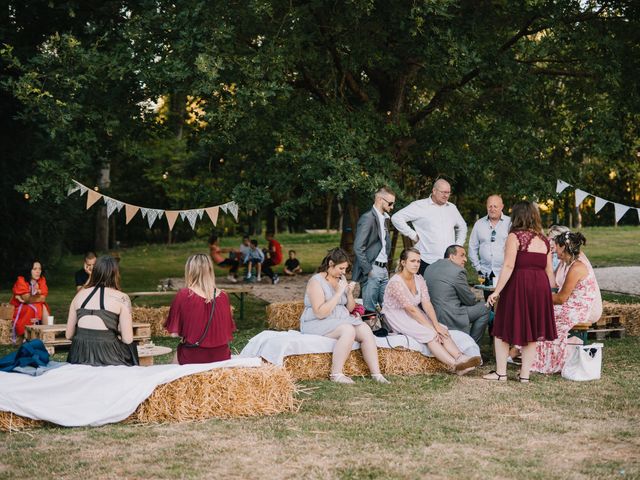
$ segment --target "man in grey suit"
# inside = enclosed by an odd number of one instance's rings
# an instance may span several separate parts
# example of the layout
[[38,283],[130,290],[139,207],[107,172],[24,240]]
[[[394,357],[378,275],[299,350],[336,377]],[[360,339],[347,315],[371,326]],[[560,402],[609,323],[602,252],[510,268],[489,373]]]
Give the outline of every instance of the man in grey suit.
[[432,303],[435,309],[438,321],[452,330],[459,330],[468,333],[479,344],[489,319],[489,309],[483,301],[477,301],[475,296],[468,284],[466,272],[464,267],[467,260],[466,253],[463,247],[458,245],[450,245],[445,252],[445,258],[437,261],[426,268],[424,276]]
[[389,232],[389,213],[393,208],[395,201],[395,194],[389,187],[382,187],[375,194],[373,208],[362,215],[358,221],[354,244],[355,259],[353,267],[352,280],[360,282],[364,307],[367,312],[374,312],[376,304],[382,305],[384,292],[389,279],[387,266],[390,261],[391,244]]

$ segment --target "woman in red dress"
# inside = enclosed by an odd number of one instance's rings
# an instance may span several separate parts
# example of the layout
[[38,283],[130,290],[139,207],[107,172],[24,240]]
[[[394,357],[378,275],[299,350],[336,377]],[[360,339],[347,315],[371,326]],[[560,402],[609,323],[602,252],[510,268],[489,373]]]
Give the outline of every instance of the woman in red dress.
[[195,254],[188,258],[185,267],[185,278],[186,288],[179,290],[171,306],[165,326],[166,330],[173,335],[183,338],[177,349],[177,364],[208,363],[227,360],[231,357],[229,342],[233,340],[233,333],[236,329],[232,316],[229,297],[225,292],[216,288],[212,261],[206,254]]
[[537,341],[551,341],[557,339],[557,334],[551,292],[551,286],[555,283],[549,242],[542,233],[541,221],[537,206],[531,202],[521,201],[513,205],[511,217],[512,224],[505,246],[504,265],[499,277],[495,290],[488,298],[488,303],[492,305],[500,298],[493,326],[493,330],[496,359],[496,370],[482,377],[487,380],[507,381],[506,367],[510,344],[522,347],[522,364],[518,379],[522,382],[529,382],[529,373],[535,358]]
[[50,312],[49,308],[45,301],[48,294],[48,289],[45,278],[42,274],[43,269],[40,261],[34,259],[25,269],[24,275],[18,276],[13,288],[13,296],[10,302],[14,307],[12,334],[12,339],[14,343],[21,344],[24,338],[25,330],[25,326],[39,322],[46,323]]

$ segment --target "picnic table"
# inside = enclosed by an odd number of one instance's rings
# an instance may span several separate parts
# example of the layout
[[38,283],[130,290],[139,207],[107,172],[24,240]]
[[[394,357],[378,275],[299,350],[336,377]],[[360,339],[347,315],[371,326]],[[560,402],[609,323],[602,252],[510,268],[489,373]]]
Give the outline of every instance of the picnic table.
[[[240,304],[239,313],[240,321],[244,321],[244,300],[245,294],[250,293],[253,287],[251,286],[242,286],[236,286],[226,287],[222,289],[227,293],[234,296],[238,299]],[[177,291],[142,291],[138,292],[132,292],[128,293],[131,299],[132,303],[138,298],[142,296],[172,296],[176,295]]]

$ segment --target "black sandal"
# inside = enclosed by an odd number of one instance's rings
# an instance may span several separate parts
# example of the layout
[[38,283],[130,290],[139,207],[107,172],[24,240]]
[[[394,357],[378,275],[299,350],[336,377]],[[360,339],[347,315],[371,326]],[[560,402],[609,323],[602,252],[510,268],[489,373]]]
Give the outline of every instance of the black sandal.
[[[497,373],[495,370],[493,370],[489,372],[489,374],[483,376],[482,378],[489,381],[493,381],[506,382],[507,380],[507,374],[502,375]],[[490,375],[496,375],[497,378],[486,378]]]
[[525,377],[518,376],[518,379],[520,383],[530,383],[530,378],[528,377],[525,378]]

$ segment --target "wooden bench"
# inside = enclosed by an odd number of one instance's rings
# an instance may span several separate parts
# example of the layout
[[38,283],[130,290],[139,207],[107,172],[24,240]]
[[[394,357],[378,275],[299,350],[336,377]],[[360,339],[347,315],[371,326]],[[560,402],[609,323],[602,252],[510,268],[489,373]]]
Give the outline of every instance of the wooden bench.
[[585,343],[590,335],[600,341],[608,337],[623,338],[625,334],[625,330],[624,326],[625,320],[623,315],[603,315],[598,321],[592,324],[586,323],[580,323],[573,326],[569,333],[582,339]]
[[[39,339],[43,342],[50,355],[54,355],[56,347],[71,345],[71,341],[65,338],[66,328],[66,324],[59,324],[55,325],[29,325],[25,327],[26,340]],[[149,341],[151,337],[151,331],[150,324],[146,323],[133,323],[133,327],[134,341],[145,343]]]
[[569,334],[575,336],[581,339],[586,344],[588,337],[588,332],[591,327],[591,323],[579,323],[575,325],[570,329]]

